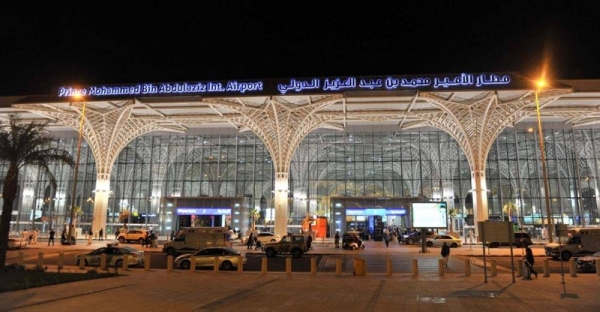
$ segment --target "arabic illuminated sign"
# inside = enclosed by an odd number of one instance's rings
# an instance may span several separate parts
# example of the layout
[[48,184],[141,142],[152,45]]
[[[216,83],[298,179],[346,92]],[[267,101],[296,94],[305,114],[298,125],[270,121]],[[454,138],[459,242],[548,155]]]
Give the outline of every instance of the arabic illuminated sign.
[[229,208],[177,208],[176,210],[176,214],[179,215],[231,215],[231,209]]
[[346,215],[361,216],[373,216],[377,215],[381,216],[390,215],[406,215],[406,209],[400,208],[365,208],[363,209],[346,209]]
[[273,95],[279,95],[336,93],[351,91],[395,91],[418,90],[431,90],[490,89],[505,88],[514,85],[516,79],[514,74],[491,73],[477,74],[462,73],[457,75],[405,76],[312,78],[243,81],[239,80],[194,82],[172,83],[148,83],[128,85],[112,86],[62,87],[58,88],[58,97],[71,97],[77,94],[90,97],[139,96],[167,96],[196,95],[214,96]]

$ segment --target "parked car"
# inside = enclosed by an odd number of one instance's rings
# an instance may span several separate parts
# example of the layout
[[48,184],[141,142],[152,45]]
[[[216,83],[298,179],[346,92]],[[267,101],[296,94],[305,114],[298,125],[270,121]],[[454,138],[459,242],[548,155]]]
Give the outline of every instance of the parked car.
[[436,235],[432,238],[427,238],[426,240],[426,244],[428,247],[437,246],[441,246],[445,243],[447,243],[450,247],[454,248],[462,246],[461,238],[457,238],[451,235]]
[[186,270],[190,269],[191,265],[191,258],[195,257],[195,267],[213,267],[215,257],[219,257],[219,267],[223,270],[230,270],[239,266],[238,257],[242,256],[242,267],[247,261],[246,255],[230,247],[208,247],[191,254],[187,254],[177,257],[174,262],[175,267]]
[[[515,232],[514,234],[513,245],[520,248],[522,247],[526,247],[532,245],[533,243],[529,234],[524,232]],[[488,244],[489,248],[497,248],[501,246],[510,246],[510,242],[489,242]]]
[[[405,244],[412,244],[419,243],[421,240],[421,232],[419,231],[415,231],[409,233],[405,235],[403,235],[402,242]],[[434,232],[432,231],[426,231],[426,238],[428,237],[432,237],[434,236]]]
[[275,235],[274,233],[266,232],[261,232],[263,233],[258,233],[256,236],[257,240],[261,242],[263,245],[270,242],[276,242],[280,240],[281,239],[280,235]]
[[8,249],[20,249],[27,246],[27,241],[26,239],[16,235],[10,235],[8,239]]
[[577,271],[580,272],[587,272],[596,273],[596,261],[600,261],[600,252],[597,252],[593,254],[588,256],[581,257],[576,260]]
[[145,230],[138,229],[134,229],[126,232],[122,232],[118,234],[117,240],[121,243],[133,241],[136,241],[142,244],[145,242],[145,239],[147,231]]
[[101,258],[102,254],[106,254],[107,262],[107,266],[123,267],[124,255],[129,255],[128,260],[128,266],[144,266],[144,252],[128,246],[120,246],[112,244],[108,244],[106,247],[102,247],[87,253],[80,254],[75,257],[76,263],[79,263],[79,259],[83,259],[85,266],[99,266],[101,263]]

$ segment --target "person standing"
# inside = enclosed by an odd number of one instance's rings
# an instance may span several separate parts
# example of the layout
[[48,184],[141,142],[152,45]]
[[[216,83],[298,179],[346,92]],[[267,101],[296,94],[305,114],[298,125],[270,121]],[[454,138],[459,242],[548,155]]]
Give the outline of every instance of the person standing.
[[312,249],[311,244],[312,246],[312,236],[309,232],[309,234],[307,238],[307,249],[310,250]]
[[93,232],[91,226],[88,233],[88,245],[91,245],[92,244]]
[[339,244],[340,238],[339,231],[336,231],[334,239],[335,239],[335,248],[340,248]]
[[247,249],[252,249],[254,237],[253,238],[253,234],[251,231],[250,235],[247,240]]
[[387,249],[389,246],[389,239],[390,239],[389,235],[389,231],[385,230],[384,231],[383,236],[386,247]]
[[99,230],[99,240],[102,241],[104,240],[104,232],[102,228]]
[[533,274],[534,274],[537,280],[538,272],[534,270],[533,265],[535,261],[532,251],[530,247],[526,247],[525,251],[526,251],[525,259],[527,267],[528,267],[532,275]]
[[49,247],[51,242],[53,247],[54,246],[54,242],[55,232],[53,229],[50,229],[49,234],[49,235],[48,245]]
[[450,253],[450,248],[449,246],[445,241],[443,245],[441,248],[441,254],[443,258],[445,267],[448,267],[448,260]]

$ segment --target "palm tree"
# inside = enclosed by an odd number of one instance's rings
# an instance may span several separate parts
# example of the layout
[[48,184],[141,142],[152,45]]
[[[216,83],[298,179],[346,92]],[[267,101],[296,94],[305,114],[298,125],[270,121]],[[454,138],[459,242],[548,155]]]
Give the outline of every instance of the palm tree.
[[49,165],[56,162],[60,163],[64,163],[72,166],[74,163],[73,159],[67,151],[51,147],[52,138],[48,136],[44,124],[32,122],[28,124],[19,124],[17,118],[13,116],[7,124],[0,123],[0,162],[7,166],[7,170],[2,191],[3,202],[2,213],[0,220],[0,271],[4,270],[5,266],[10,224],[12,213],[13,204],[16,198],[19,182],[19,171],[25,166],[32,166],[39,167],[48,177],[53,188],[56,188],[56,182],[54,176],[50,170]]
[[453,232],[453,221],[456,217],[458,214],[458,209],[456,208],[452,208],[448,210],[448,216],[450,220],[450,232]]

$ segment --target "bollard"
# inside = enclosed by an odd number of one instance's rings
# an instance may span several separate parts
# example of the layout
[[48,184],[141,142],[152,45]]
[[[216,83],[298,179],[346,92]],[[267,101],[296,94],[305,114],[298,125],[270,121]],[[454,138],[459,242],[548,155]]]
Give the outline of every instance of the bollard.
[[470,276],[471,274],[470,263],[470,259],[465,259],[464,262],[465,266],[464,270],[465,268],[465,276]]
[[266,275],[267,273],[267,258],[265,257],[264,256],[261,260],[261,273],[262,275]]
[[85,261],[83,257],[80,257],[79,260],[79,264],[78,262],[79,268],[80,269],[84,270],[82,269],[84,269]]
[[43,260],[44,256],[43,252],[39,252],[38,254],[38,258],[37,261],[36,266],[39,268],[43,267]]
[[19,266],[23,266],[24,264],[24,253],[21,251],[19,251],[18,254],[18,264]]
[[107,268],[107,256],[106,254],[102,254],[101,256],[100,269],[102,270],[106,270]]
[[242,256],[237,256],[237,271],[238,273],[242,273],[243,271],[243,264],[244,266]]
[[341,258],[336,258],[336,276],[341,276],[342,267],[342,263]]
[[355,259],[354,257],[354,266],[353,275],[358,276],[362,276],[366,275],[366,260],[363,258],[356,257]]
[[523,265],[523,261],[522,259],[518,259],[517,262],[517,272],[516,277],[522,277],[523,275],[523,268],[522,270]]
[[569,259],[569,263],[570,273],[571,277],[577,277],[577,272],[576,263],[574,258],[570,258],[572,259]]
[[389,257],[386,261],[387,271],[387,276],[392,276],[393,274],[392,260]]
[[196,263],[196,257],[192,255],[190,258],[190,271],[195,271]]
[[291,264],[291,258],[287,257],[289,258],[286,258],[285,269],[285,271],[288,276],[291,275],[292,271]]
[[146,253],[144,257],[144,267],[145,271],[149,271],[151,266],[151,255],[150,253]]
[[123,257],[123,262],[122,267],[124,271],[127,270],[129,270],[129,256],[128,254],[124,254]]
[[59,271],[59,273],[62,268],[63,268],[64,264],[64,253],[62,252],[60,252],[58,258],[58,265],[57,267]]
[[311,270],[310,274],[313,275],[315,275],[317,271],[316,268],[316,258],[312,257],[314,258],[311,258]]
[[168,255],[167,258],[167,272],[172,272],[173,268],[173,264],[174,258],[172,255]]
[[214,257],[213,267],[213,271],[214,273],[218,273],[219,271],[219,257],[217,256],[218,257]]
[[596,272],[597,276],[600,276],[600,261],[596,260]]
[[497,276],[497,261],[496,259],[492,259],[491,262],[491,276]]
[[544,272],[543,276],[545,277],[549,277],[550,275],[549,259],[544,259],[543,264],[543,272]]
[[438,259],[438,270],[439,276],[444,276],[445,270],[444,259],[442,258],[440,259]]
[[418,261],[417,259],[413,259],[412,262],[412,276],[418,276]]

